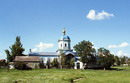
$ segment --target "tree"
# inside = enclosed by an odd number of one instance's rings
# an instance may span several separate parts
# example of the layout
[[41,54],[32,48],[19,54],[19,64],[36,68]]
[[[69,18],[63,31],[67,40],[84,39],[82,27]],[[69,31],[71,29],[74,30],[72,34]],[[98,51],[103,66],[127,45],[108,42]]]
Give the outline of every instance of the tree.
[[109,69],[114,63],[115,62],[114,55],[110,53],[110,51],[104,48],[99,48],[98,51],[99,59],[98,60],[98,64],[99,64],[105,69]]
[[96,50],[92,47],[93,45],[91,42],[83,40],[83,41],[80,42],[74,46],[75,51],[78,53],[78,56],[81,56],[81,61],[83,62],[84,66],[88,67],[86,66],[88,65],[96,63],[96,59],[95,54],[96,54]]
[[7,61],[10,62],[14,60],[15,56],[24,56],[23,52],[26,50],[21,46],[23,46],[20,40],[20,36],[17,36],[16,39],[15,43],[10,47],[9,46],[10,50],[10,52],[7,48],[5,51],[5,52],[7,55]]
[[128,64],[130,67],[130,58],[128,58]]
[[17,63],[16,61],[14,65],[15,69],[22,70],[26,70],[27,66],[26,63],[19,61]]
[[113,57],[115,58],[115,62],[118,67],[121,63],[120,60],[118,56]]
[[51,61],[51,66],[57,68],[59,67],[59,63],[57,58],[54,58],[52,62]]
[[120,58],[122,66],[123,64],[127,64],[128,57],[127,56],[124,56],[120,57]]
[[65,56],[63,52],[60,56],[60,63],[62,67],[62,68],[66,68],[66,62],[67,58]]
[[46,67],[47,65],[47,69],[51,68],[51,62],[49,57],[47,60]]
[[70,67],[73,68],[74,68],[74,58],[71,58],[70,63]]
[[70,55],[66,55],[63,53],[59,56],[61,57],[60,62],[61,60],[60,64],[62,65],[62,68],[68,68],[66,69],[74,68],[74,57]]
[[42,58],[39,65],[40,67],[41,68],[45,68],[44,60]]

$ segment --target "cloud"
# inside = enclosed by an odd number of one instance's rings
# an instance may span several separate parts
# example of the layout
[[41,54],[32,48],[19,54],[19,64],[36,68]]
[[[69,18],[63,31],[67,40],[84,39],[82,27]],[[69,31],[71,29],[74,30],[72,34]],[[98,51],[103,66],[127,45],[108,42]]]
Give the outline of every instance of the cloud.
[[35,48],[31,50],[33,51],[31,52],[42,52],[46,49],[54,47],[54,44],[50,43],[46,43],[40,42],[39,44],[35,45]]
[[119,47],[126,47],[130,45],[126,42],[124,42],[120,44]]
[[100,20],[107,19],[114,16],[115,15],[111,13],[111,14],[106,12],[102,10],[102,12],[95,13],[97,12],[94,10],[90,10],[86,17],[91,20]]
[[126,47],[130,46],[130,44],[126,42],[124,42],[118,45],[109,45],[108,48],[119,48]]
[[117,45],[109,45],[108,48],[117,48]]
[[119,51],[115,54],[120,57],[123,56],[130,56],[128,53],[124,53],[124,52],[120,50],[121,51]]

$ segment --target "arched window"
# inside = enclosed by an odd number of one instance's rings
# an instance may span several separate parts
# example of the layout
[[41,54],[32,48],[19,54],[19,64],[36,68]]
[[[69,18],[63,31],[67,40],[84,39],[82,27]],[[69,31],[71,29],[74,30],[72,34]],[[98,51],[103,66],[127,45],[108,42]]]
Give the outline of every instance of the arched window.
[[61,46],[62,48],[62,43]]
[[67,47],[67,44],[65,42],[65,47]]

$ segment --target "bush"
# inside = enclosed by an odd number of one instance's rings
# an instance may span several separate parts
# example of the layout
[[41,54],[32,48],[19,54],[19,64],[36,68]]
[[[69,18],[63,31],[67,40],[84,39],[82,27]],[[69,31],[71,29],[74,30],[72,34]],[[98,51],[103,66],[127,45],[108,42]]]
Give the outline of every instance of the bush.
[[4,60],[0,60],[0,68],[5,68],[7,65],[6,60],[2,59]]
[[47,68],[47,69],[51,68],[51,62],[49,57],[46,64]]
[[51,66],[54,68],[58,68],[59,67],[59,63],[57,58],[54,58],[52,62],[51,61]]
[[39,66],[41,69],[46,68],[44,62],[44,60],[42,59],[39,65]]
[[19,62],[15,62],[14,64],[14,68],[20,70],[30,70],[31,68],[27,66],[25,62],[17,61]]

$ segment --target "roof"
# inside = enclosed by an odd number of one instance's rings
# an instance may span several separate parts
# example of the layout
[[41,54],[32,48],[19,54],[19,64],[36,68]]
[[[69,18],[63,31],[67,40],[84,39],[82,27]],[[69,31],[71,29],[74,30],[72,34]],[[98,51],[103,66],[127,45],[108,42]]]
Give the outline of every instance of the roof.
[[0,59],[1,62],[6,61],[5,59]]
[[60,40],[70,40],[70,37],[65,35],[61,36]]
[[40,57],[36,56],[16,56],[14,61],[40,61]]
[[57,52],[32,52],[28,54],[30,55],[28,56],[32,55],[30,56],[53,56],[51,55],[56,56],[58,55]]
[[75,56],[75,53],[70,51],[71,52],[68,51],[64,53],[66,54],[64,55],[69,55],[70,54]]

